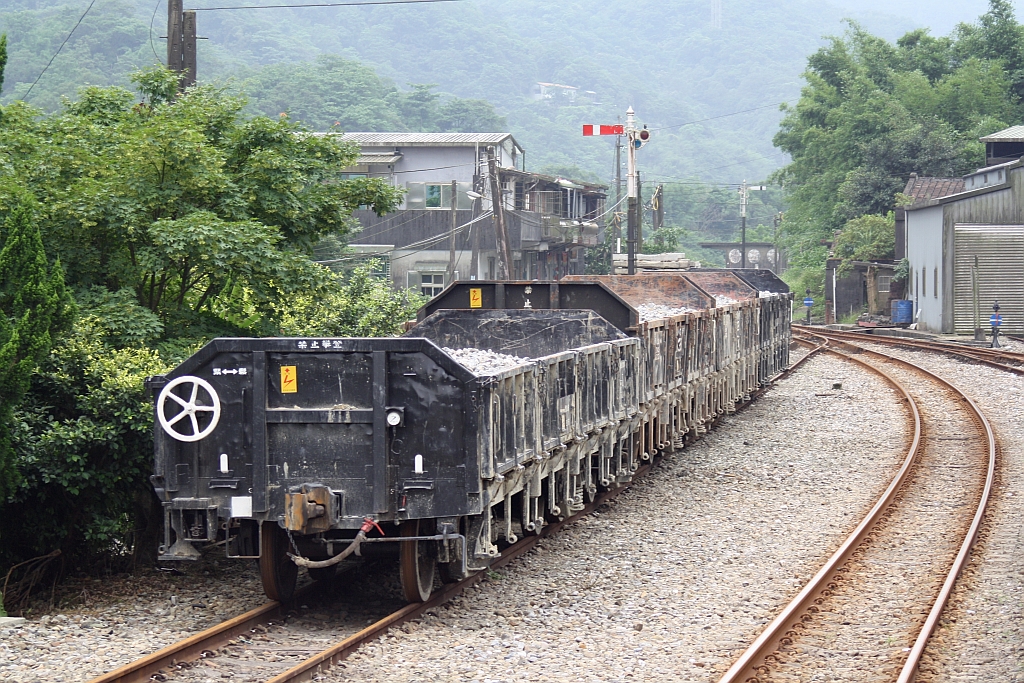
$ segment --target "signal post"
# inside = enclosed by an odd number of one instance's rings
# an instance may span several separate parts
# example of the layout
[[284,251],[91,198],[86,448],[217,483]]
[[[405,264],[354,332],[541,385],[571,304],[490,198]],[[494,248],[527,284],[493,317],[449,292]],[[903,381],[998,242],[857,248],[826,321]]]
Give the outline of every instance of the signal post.
[[583,136],[610,135],[625,135],[627,139],[627,194],[628,198],[627,225],[628,274],[636,274],[636,256],[642,230],[639,174],[636,163],[636,151],[643,147],[650,139],[650,132],[645,126],[639,130],[636,126],[635,113],[631,106],[627,111],[626,125],[583,125]]

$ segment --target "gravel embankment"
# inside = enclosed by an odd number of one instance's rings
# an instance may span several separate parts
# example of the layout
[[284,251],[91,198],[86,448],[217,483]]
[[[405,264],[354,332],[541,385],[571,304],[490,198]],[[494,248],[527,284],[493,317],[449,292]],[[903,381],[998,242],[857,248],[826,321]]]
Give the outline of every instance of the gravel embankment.
[[875,377],[832,357],[818,357],[739,415],[728,417],[700,442],[671,457],[612,504],[559,533],[458,600],[368,646],[327,676],[334,680],[379,681],[530,681],[711,680],[722,672],[852,530],[895,473],[908,438],[904,413],[892,390]]
[[[981,681],[999,681],[1009,683],[1024,681],[1024,512],[1024,413],[1019,409],[1024,396],[1024,378],[986,366],[968,364],[937,354],[872,345],[875,350],[909,360],[949,379],[975,401],[992,424],[1000,444],[999,476],[981,538],[954,592],[941,624],[925,652],[918,681],[935,683]],[[1010,342],[1013,351],[1024,351],[1024,344]]]

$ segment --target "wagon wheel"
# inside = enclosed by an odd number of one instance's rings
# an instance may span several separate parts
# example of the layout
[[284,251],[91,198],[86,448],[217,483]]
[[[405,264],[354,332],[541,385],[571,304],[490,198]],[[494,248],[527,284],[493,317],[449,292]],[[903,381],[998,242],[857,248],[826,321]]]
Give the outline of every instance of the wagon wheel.
[[[158,420],[164,431],[174,439],[185,442],[199,441],[209,435],[217,426],[222,411],[217,391],[204,379],[192,376],[182,376],[173,380],[163,387],[158,397],[156,411]],[[173,391],[179,387],[186,387],[187,400]],[[200,419],[203,415],[209,418],[205,426],[200,427]],[[174,414],[168,417],[167,408],[174,410]],[[200,390],[206,393],[205,397],[200,397]]]
[[263,522],[261,530],[261,552],[259,561],[262,584],[267,597],[278,602],[287,602],[293,595],[297,580],[298,568],[288,556],[289,544],[286,531],[275,522]]
[[[408,541],[401,543],[400,564],[400,575],[405,599],[410,602],[425,602],[432,592],[437,564],[437,549],[435,541]],[[402,537],[419,536],[421,528],[428,528],[428,523],[421,524],[421,520],[409,520],[400,526]]]

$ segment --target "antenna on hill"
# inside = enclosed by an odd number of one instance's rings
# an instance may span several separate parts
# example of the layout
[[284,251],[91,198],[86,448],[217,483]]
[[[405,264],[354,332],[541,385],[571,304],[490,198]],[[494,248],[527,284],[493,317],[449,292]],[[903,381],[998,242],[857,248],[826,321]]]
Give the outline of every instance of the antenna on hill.
[[717,29],[722,29],[722,4],[721,0],[712,0],[712,28]]

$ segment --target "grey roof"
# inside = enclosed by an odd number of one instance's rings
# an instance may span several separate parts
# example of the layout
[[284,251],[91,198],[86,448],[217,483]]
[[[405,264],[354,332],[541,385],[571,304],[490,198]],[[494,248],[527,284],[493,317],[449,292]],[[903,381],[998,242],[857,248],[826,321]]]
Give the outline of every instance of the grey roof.
[[981,138],[980,141],[985,143],[992,142],[1024,142],[1024,125],[1018,125],[1002,130]]
[[478,144],[497,145],[511,139],[516,142],[510,133],[415,133],[393,132],[347,132],[342,135],[343,139],[357,143],[364,147],[441,146],[474,146]]
[[375,165],[394,164],[402,159],[402,154],[383,154],[363,153],[357,158],[356,165]]

